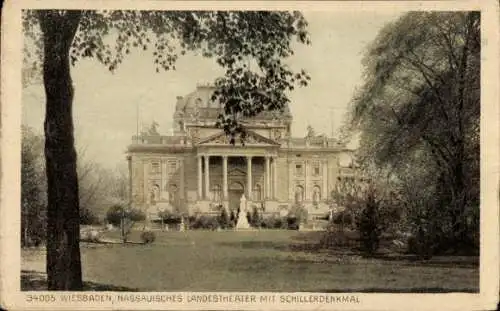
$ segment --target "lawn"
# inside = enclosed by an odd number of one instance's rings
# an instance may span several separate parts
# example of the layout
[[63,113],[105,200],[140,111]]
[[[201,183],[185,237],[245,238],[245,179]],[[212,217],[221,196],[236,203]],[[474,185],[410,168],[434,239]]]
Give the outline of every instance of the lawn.
[[[479,288],[479,271],[476,258],[435,257],[428,261],[413,260],[406,258],[364,258],[359,255],[317,250],[312,247],[320,234],[291,231],[221,231],[188,231],[184,232],[157,232],[157,239],[153,244],[145,245],[133,243],[127,244],[95,244],[81,243],[83,274],[87,289],[146,291],[277,291],[296,292],[301,291],[318,292],[477,292]],[[23,250],[22,271],[22,290],[36,289],[36,284],[43,284],[44,254],[38,250]],[[138,233],[134,233],[132,240],[139,241]]]

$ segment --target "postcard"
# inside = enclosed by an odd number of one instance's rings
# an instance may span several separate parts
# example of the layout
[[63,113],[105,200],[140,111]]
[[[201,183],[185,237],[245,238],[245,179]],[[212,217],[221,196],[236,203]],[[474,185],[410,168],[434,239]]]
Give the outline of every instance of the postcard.
[[8,1],[4,6],[2,23],[1,156],[0,296],[2,308],[9,310],[394,310],[407,309],[494,310],[499,298],[499,141],[499,7],[496,1],[278,1],[108,1]]

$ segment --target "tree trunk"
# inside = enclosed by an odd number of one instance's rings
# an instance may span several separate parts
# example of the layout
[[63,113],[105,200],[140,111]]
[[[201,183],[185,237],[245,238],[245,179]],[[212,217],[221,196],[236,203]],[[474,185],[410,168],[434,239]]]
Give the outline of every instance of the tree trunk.
[[46,97],[46,114],[44,126],[45,138],[45,151],[48,199],[47,216],[47,266],[48,290],[82,290],[82,276],[79,243],[79,201],[76,162],[77,157],[74,145],[74,129],[72,115],[73,87],[70,72],[69,50],[79,23],[81,12],[77,11],[58,12],[54,11],[41,11],[39,15],[44,44],[43,74]]

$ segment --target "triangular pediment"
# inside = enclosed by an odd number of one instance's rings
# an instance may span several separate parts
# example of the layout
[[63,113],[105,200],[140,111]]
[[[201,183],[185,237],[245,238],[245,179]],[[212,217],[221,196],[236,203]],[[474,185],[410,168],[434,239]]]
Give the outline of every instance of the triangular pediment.
[[228,171],[228,176],[236,177],[239,176],[246,176],[246,172],[243,170],[238,168],[234,168]]
[[[236,138],[234,146],[279,146],[279,143],[273,140],[263,136],[253,131],[247,131],[246,136],[242,144],[241,138]],[[199,141],[197,145],[230,145],[230,138],[225,132],[221,131],[221,132],[205,138]]]

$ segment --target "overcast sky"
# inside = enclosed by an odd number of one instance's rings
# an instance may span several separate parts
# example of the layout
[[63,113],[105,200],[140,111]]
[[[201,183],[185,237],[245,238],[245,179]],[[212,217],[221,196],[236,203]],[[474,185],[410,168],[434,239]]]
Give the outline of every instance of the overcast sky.
[[[162,134],[167,134],[172,126],[172,119],[177,95],[183,96],[194,90],[197,83],[212,82],[222,71],[212,60],[195,55],[189,55],[179,58],[176,71],[156,73],[150,54],[137,52],[129,57],[113,75],[96,60],[82,60],[71,70],[75,87],[74,114],[77,147],[86,149],[86,157],[94,160],[109,168],[125,164],[125,150],[136,130],[137,106],[139,111],[139,119],[142,124],[148,125],[154,120],[160,125],[159,129]],[[306,127],[311,124],[318,133],[331,134],[333,126],[335,133],[341,124],[356,85],[362,84],[362,73],[361,58],[367,44],[373,40],[383,25],[397,18],[400,14],[392,12],[378,12],[304,12],[308,21],[312,44],[308,46],[297,46],[293,57],[288,62],[297,70],[304,69],[310,73],[312,81],[308,87],[296,89],[291,95],[291,109],[294,119],[291,135],[301,137],[305,135]],[[32,127],[41,133],[43,128],[44,110],[44,94],[42,85],[31,85],[23,90],[23,123]]]

